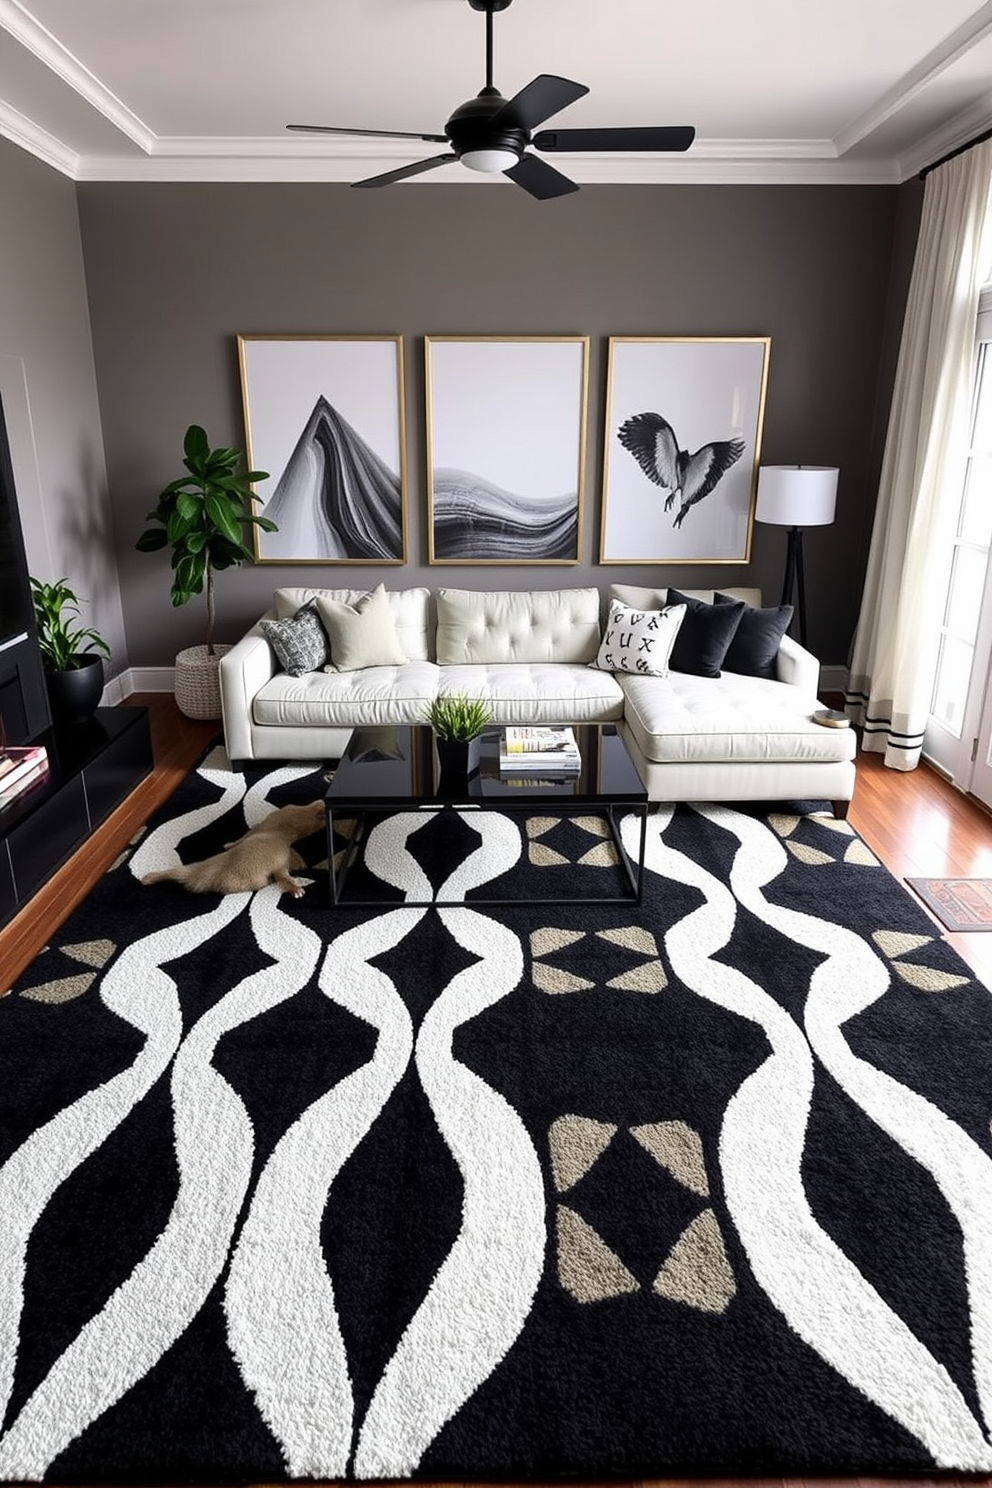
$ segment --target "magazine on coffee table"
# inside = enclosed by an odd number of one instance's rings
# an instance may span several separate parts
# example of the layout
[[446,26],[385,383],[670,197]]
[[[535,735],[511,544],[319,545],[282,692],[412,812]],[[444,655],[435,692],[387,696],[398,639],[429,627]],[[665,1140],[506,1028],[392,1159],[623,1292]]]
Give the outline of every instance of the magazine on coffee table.
[[518,774],[537,772],[543,775],[577,773],[581,767],[581,757],[573,730],[567,726],[507,726],[502,733],[500,743],[500,772]]

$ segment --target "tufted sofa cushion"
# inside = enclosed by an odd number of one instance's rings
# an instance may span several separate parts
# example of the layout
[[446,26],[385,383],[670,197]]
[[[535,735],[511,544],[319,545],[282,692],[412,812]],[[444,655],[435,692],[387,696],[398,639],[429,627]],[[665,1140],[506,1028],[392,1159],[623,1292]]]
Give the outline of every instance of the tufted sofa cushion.
[[614,676],[582,665],[576,666],[558,663],[539,662],[533,663],[456,665],[439,668],[439,686],[442,691],[485,697],[491,706],[494,723],[501,725],[536,724],[565,724],[615,721],[623,715],[623,694]]
[[409,662],[401,667],[385,666],[345,672],[311,673],[295,678],[286,673],[277,673],[256,693],[252,701],[252,719],[257,724],[281,728],[330,727],[346,728],[421,723],[425,707],[436,695],[439,687],[438,668],[431,662]]
[[527,663],[558,663],[586,665],[595,659],[600,641],[600,596],[596,588],[578,588],[549,591],[469,591],[444,588],[437,590],[437,661],[442,666],[461,665]]
[[781,682],[725,673],[719,680],[672,672],[664,680],[624,674],[616,678],[625,695],[624,719],[645,760],[666,763],[825,762],[849,760],[854,754],[854,730],[823,728],[811,720],[816,701]]
[[[403,654],[412,661],[432,660],[429,643],[429,613],[430,591],[426,588],[412,588],[404,590],[388,590],[387,597],[396,626],[397,639]],[[322,596],[330,600],[353,606],[368,593],[368,589],[318,589],[307,587],[288,587],[275,590],[274,603],[277,618],[281,620],[291,617],[302,606]]]

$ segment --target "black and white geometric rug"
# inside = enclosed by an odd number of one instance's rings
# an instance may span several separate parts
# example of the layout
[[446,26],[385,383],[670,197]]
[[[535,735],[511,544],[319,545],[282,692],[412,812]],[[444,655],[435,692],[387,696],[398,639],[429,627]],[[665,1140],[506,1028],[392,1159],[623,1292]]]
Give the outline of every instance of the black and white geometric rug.
[[[825,816],[713,806],[662,808],[649,820],[644,906],[472,908],[471,897],[502,877],[537,897],[604,883],[615,868],[608,839],[595,819],[397,816],[378,823],[368,842],[368,877],[389,880],[381,909],[330,911],[320,834],[304,843],[306,895],[203,896],[137,882],[151,868],[204,856],[276,805],[324,794],[317,766],[236,772],[214,751],[0,1003],[0,1479],[97,1483],[420,1477],[432,1479],[992,1471],[992,999],[848,826]],[[405,909],[395,895],[423,898],[425,885],[465,907]]]

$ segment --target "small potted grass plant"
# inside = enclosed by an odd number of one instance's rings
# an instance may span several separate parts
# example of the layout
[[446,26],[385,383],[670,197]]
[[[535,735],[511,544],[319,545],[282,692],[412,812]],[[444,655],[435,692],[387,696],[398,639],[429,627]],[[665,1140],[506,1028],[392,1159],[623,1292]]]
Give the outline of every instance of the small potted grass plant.
[[434,732],[441,777],[451,780],[466,780],[478,767],[480,755],[480,733],[493,719],[492,711],[486,699],[451,693],[441,693],[425,707],[424,718]]

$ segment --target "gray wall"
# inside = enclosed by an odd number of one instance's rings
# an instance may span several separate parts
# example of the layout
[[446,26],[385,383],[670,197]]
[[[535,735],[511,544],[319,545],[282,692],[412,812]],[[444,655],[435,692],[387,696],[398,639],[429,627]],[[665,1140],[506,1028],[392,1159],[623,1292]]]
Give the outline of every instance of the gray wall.
[[113,649],[112,675],[124,670],[128,661],[116,567],[78,217],[75,185],[59,173],[0,138],[0,394],[3,398],[30,570],[46,582],[65,576],[84,602],[85,624],[98,627]]
[[[784,566],[785,533],[756,524],[750,566],[597,565],[608,335],[769,335],[772,340],[762,462],[839,465],[841,472],[836,523],[806,535],[810,645],[827,665],[844,663],[856,618],[877,472],[879,410],[887,401],[893,368],[886,350],[904,281],[891,285],[899,191],[882,187],[586,187],[568,198],[541,205],[508,185],[409,185],[363,193],[341,185],[100,184],[77,188],[123,607],[132,665],[169,665],[177,648],[202,640],[203,609],[170,610],[167,557],[135,553],[133,543],[161,485],[181,473],[181,439],[188,422],[202,422],[214,443],[245,444],[235,339],[239,332],[403,333],[406,338],[410,561],[403,567],[267,565],[219,575],[219,640],[234,640],[268,604],[273,588],[284,583],[544,588],[566,583],[755,584],[777,603]],[[590,334],[592,341],[584,551],[578,567],[427,567],[422,336],[446,334]]]

